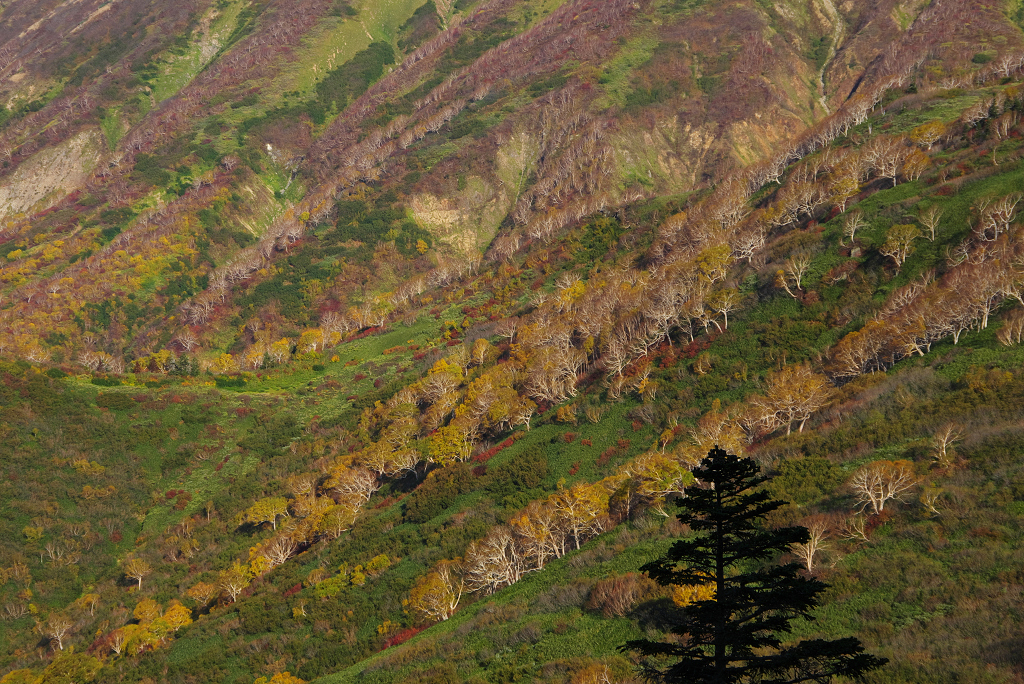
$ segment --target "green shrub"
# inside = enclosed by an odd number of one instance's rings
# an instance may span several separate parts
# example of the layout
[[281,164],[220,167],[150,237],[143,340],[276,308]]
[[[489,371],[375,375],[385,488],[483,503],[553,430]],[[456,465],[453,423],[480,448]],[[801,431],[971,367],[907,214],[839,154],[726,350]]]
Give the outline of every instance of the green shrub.
[[539,446],[533,445],[524,450],[519,456],[492,469],[489,474],[486,489],[498,498],[506,497],[538,487],[549,474],[549,465],[547,457]]
[[470,465],[462,463],[430,472],[424,481],[408,498],[405,503],[405,517],[412,522],[425,522],[439,515],[454,504],[456,496],[471,491],[474,479]]
[[125,394],[115,393],[100,393],[96,399],[96,405],[101,408],[105,408],[113,410],[125,411],[134,408],[136,405],[132,398]]
[[328,73],[328,75],[316,85],[316,98],[318,103],[326,109],[342,110],[350,100],[361,94],[383,74],[385,66],[395,63],[394,51],[390,44],[382,42],[374,42],[364,50],[357,53],[349,61]]
[[845,477],[842,471],[825,458],[819,457],[806,457],[808,458],[786,460],[781,463],[777,472],[768,485],[774,496],[801,505],[812,503],[831,493],[844,482]]
[[239,446],[244,449],[265,456],[270,456],[286,446],[301,433],[296,418],[291,415],[279,415],[273,417],[259,416],[256,420],[256,425],[250,430],[249,434],[238,442]]
[[161,461],[160,468],[162,476],[165,476],[170,472],[187,465],[189,462],[189,455],[184,452],[176,452],[163,455]]
[[180,416],[180,420],[186,424],[209,424],[213,419],[213,414],[209,411],[197,406],[190,406],[182,409]]

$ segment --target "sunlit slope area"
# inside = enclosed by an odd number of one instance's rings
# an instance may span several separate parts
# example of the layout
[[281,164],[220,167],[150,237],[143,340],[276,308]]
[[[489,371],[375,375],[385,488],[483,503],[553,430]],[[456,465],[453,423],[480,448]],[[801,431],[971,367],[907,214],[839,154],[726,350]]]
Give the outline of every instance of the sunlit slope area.
[[[791,502],[770,521],[818,529],[818,547],[781,555],[833,585],[819,613],[786,639],[855,635],[891,663],[875,681],[941,682],[1012,679],[1021,627],[1011,603],[1021,584],[1020,345],[1022,335],[1020,30],[1013,12],[956,2],[842,9],[829,3],[605,2],[215,2],[166,11],[126,0],[116,6],[9,4],[0,15],[4,212],[0,237],[0,415],[3,525],[0,546],[0,675],[5,681],[248,682],[637,681],[636,663],[616,649],[628,639],[663,637],[663,612],[690,599],[638,573],[682,533],[673,502],[695,484],[690,471],[713,444],[758,459],[773,495]],[[76,43],[61,62],[54,40],[62,29]],[[881,499],[865,482],[893,483]]]

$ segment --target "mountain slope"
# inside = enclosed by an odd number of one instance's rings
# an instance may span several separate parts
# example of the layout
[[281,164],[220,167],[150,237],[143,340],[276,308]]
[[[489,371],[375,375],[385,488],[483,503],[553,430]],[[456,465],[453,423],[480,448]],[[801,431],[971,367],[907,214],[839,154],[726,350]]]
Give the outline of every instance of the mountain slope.
[[[1016,681],[1021,624],[1011,601],[1020,591],[1020,302],[1020,32],[1011,9],[962,3],[552,2],[427,3],[195,3],[168,10],[126,0],[115,5],[8,3],[0,17],[5,37],[4,191],[34,207],[5,216],[1,352],[20,360],[3,363],[2,661],[5,681],[58,681],[70,670],[101,681],[239,681],[294,675],[328,681],[631,681],[637,674],[616,645],[639,635],[660,636],[659,608],[675,599],[635,573],[680,533],[671,502],[693,484],[689,469],[713,443],[755,457],[772,475],[772,494],[793,502],[772,522],[823,525],[829,540],[808,569],[835,585],[817,623],[802,624],[793,638],[855,634],[893,663],[877,681]],[[857,494],[857,478],[877,467],[914,483],[882,509]],[[448,568],[467,588],[442,621],[423,602]],[[59,34],[82,36],[75,51],[60,51]],[[79,148],[60,173],[50,161]]]

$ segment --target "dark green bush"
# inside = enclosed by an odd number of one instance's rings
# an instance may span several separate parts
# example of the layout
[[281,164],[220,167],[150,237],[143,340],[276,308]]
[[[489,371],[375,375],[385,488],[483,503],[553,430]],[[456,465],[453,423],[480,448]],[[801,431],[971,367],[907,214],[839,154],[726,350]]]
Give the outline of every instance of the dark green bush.
[[290,415],[279,415],[274,417],[260,416],[256,417],[256,424],[250,431],[248,435],[239,441],[239,446],[244,449],[266,457],[272,455],[289,444],[291,440],[299,436],[301,432],[294,416]]
[[513,494],[538,487],[548,475],[549,471],[548,458],[539,446],[534,445],[526,449],[516,457],[494,468],[489,472],[486,489],[498,498],[509,496]]
[[825,458],[819,457],[809,457],[783,461],[779,467],[778,472],[771,480],[768,486],[774,496],[801,505],[812,503],[831,493],[843,483],[845,477],[842,471]]
[[349,61],[328,73],[328,75],[316,85],[316,98],[318,103],[326,109],[340,110],[346,106],[350,99],[362,94],[367,88],[383,74],[385,65],[395,64],[395,52],[389,43],[374,42],[364,50],[357,53]]
[[136,405],[132,398],[125,394],[115,393],[100,393],[96,399],[96,405],[101,408],[107,408],[113,410],[129,410],[135,407]]
[[405,503],[405,515],[410,522],[425,522],[439,515],[452,505],[457,496],[471,490],[474,479],[471,467],[467,464],[463,463],[432,471],[423,482],[409,497]]
[[209,411],[197,406],[190,406],[182,409],[180,416],[181,421],[187,424],[209,424],[213,419],[213,414]]
[[162,476],[165,476],[172,471],[185,466],[189,463],[189,457],[187,453],[183,452],[175,452],[164,455],[161,460],[160,468]]

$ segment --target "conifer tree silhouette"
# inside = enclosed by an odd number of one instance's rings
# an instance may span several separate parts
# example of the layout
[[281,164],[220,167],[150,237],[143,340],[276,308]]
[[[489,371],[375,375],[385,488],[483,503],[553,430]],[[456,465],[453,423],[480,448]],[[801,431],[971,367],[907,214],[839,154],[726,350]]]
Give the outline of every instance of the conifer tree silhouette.
[[888,660],[865,653],[859,640],[851,637],[834,640],[806,640],[783,646],[783,638],[795,618],[814,620],[812,613],[827,585],[817,579],[801,576],[798,564],[777,565],[764,562],[809,538],[806,528],[798,526],[772,530],[759,525],[767,514],[786,504],[755,488],[766,480],[755,461],[728,454],[716,446],[693,473],[703,487],[690,488],[680,503],[679,521],[689,526],[696,535],[676,542],[665,556],[647,564],[641,568],[661,585],[710,586],[715,591],[711,599],[696,601],[665,616],[672,632],[681,636],[678,644],[634,639],[620,648],[645,655],[641,668],[647,680],[671,683],[728,684],[746,682],[761,684],[795,684],[801,682],[830,682],[834,676],[855,677],[884,665]]

